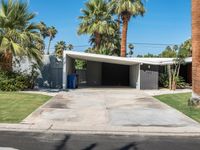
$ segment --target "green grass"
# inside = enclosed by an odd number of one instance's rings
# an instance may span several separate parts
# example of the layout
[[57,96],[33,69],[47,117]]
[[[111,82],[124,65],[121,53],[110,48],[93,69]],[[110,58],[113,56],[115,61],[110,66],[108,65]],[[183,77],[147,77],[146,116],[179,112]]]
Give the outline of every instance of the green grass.
[[40,106],[50,99],[52,97],[48,96],[35,94],[28,94],[13,92],[0,92],[0,123],[19,123]]
[[188,106],[188,101],[191,96],[191,93],[184,93],[180,94],[176,94],[166,95],[156,96],[154,97],[161,101],[176,109],[180,111],[191,118],[199,122],[200,122],[200,108],[192,107],[193,106]]

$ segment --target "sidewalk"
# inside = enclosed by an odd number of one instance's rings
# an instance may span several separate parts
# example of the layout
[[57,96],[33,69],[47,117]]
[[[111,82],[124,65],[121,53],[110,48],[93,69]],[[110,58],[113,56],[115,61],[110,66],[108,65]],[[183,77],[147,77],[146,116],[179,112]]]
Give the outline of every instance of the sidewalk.
[[154,96],[160,95],[171,94],[188,93],[191,93],[192,91],[192,89],[178,89],[174,91],[173,90],[165,89],[160,89],[158,90],[143,90],[143,92],[149,95]]

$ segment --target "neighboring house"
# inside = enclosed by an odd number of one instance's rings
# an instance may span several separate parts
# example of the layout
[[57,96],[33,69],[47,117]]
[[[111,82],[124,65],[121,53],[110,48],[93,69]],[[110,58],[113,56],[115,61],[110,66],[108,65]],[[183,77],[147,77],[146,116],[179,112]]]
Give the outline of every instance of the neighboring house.
[[[78,73],[81,80],[85,79],[85,86],[127,86],[138,89],[159,89],[159,73],[163,70],[164,66],[169,64],[173,64],[173,58],[125,58],[113,56],[108,56],[104,55],[94,54],[80,52],[68,51],[64,51],[63,70],[63,89],[67,89],[67,76],[73,73]],[[191,68],[192,58],[187,58],[185,61],[187,65],[183,66],[181,70],[181,74],[185,79],[186,81],[191,82]],[[74,59],[86,60],[87,64],[87,68],[83,78],[83,73],[79,74],[80,70],[77,72],[75,69]]]

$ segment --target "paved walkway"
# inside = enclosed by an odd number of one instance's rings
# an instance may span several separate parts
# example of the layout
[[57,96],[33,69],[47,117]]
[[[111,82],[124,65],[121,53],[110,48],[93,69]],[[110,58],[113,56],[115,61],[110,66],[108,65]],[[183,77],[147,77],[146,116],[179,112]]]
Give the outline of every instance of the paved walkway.
[[30,125],[32,129],[43,129],[66,130],[77,131],[77,130],[112,131],[134,131],[140,129],[136,127],[140,127],[144,131],[151,128],[152,132],[160,128],[160,130],[167,127],[169,131],[178,130],[178,128],[188,130],[189,133],[188,127],[194,131],[195,127],[199,129],[199,124],[176,110],[162,103],[141,91],[136,90],[132,89],[111,89],[107,88],[101,89],[92,89],[79,89],[74,91],[66,92],[62,92],[57,95],[50,101],[41,107],[22,122],[26,125]]
[[166,89],[152,90],[144,90],[142,91],[149,95],[154,96],[159,95],[172,94],[187,93],[191,93],[192,91],[192,89],[190,88],[186,89],[178,89],[174,91],[172,90]]

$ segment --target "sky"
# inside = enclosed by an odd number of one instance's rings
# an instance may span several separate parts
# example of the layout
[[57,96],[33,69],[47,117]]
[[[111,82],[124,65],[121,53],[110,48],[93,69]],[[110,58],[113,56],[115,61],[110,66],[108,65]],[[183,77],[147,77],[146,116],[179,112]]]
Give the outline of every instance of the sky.
[[[149,53],[158,54],[169,44],[180,44],[191,37],[191,0],[148,0],[145,4],[146,10],[146,14],[142,17],[132,18],[129,24],[128,35],[128,43],[134,43],[135,47],[135,55]],[[74,45],[74,50],[78,51],[82,51],[86,49],[89,44],[88,41],[89,37],[85,35],[81,36],[77,36],[77,29],[80,21],[78,18],[81,14],[81,9],[84,8],[84,4],[87,0],[29,0],[30,11],[37,13],[37,17],[33,20],[36,22],[43,21],[49,26],[55,26],[58,31],[56,38],[52,41],[51,51],[53,51],[55,43],[62,40],[69,44],[69,43]],[[141,44],[143,43],[152,43],[150,44]]]

